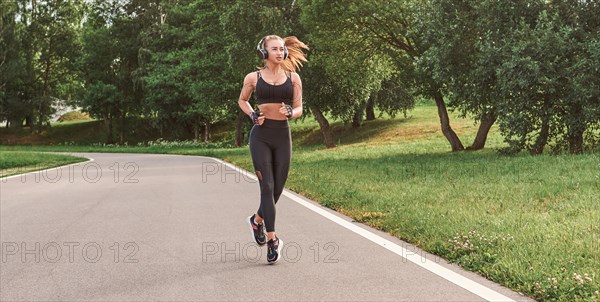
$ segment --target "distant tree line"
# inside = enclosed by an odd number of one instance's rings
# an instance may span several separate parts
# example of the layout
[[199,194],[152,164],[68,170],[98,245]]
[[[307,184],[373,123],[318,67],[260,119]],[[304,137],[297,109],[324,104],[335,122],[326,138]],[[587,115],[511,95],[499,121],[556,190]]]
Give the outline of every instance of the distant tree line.
[[[440,127],[452,151],[483,149],[490,129],[496,123],[509,147],[502,151],[510,153],[524,151],[539,155],[547,146],[577,154],[598,143],[600,122],[600,2],[584,0],[336,0],[223,1],[203,0],[45,0],[0,1],[0,121],[7,121],[10,127],[31,127],[33,132],[47,128],[53,100],[62,99],[83,107],[92,116],[103,120],[109,132],[109,142],[125,143],[132,118],[142,119],[163,133],[179,131],[184,135],[207,141],[211,140],[211,126],[225,122],[236,123],[236,144],[241,145],[248,130],[247,119],[236,105],[244,75],[261,64],[254,52],[258,40],[266,34],[295,35],[310,46],[309,61],[301,71],[304,87],[305,112],[318,120],[325,146],[335,146],[329,125],[332,120],[341,120],[359,128],[363,121],[377,118],[376,112],[393,116],[412,109],[418,97],[434,100],[438,110]],[[452,128],[449,110],[454,110],[478,123],[478,134],[467,147]]]

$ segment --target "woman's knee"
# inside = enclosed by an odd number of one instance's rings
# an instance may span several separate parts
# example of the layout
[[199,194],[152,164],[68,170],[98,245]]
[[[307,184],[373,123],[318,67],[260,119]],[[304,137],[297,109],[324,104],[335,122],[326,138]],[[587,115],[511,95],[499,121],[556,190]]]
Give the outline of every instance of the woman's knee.
[[274,182],[273,180],[268,178],[266,180],[265,178],[261,179],[259,178],[260,187],[262,195],[263,194],[268,194],[272,195],[274,191]]

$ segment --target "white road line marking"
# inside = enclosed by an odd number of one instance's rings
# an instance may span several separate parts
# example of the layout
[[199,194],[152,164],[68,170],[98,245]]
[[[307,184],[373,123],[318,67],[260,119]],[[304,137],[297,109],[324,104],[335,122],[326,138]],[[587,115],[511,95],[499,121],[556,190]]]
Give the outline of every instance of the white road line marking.
[[[345,228],[383,247],[415,264],[484,299],[488,301],[502,301],[513,302],[516,301],[472,280],[457,273],[430,260],[395,243],[381,237],[350,222],[343,219],[293,194],[286,189],[284,189],[283,195],[302,205],[316,213]],[[206,157],[217,161],[257,181],[257,178],[252,173],[216,158]]]

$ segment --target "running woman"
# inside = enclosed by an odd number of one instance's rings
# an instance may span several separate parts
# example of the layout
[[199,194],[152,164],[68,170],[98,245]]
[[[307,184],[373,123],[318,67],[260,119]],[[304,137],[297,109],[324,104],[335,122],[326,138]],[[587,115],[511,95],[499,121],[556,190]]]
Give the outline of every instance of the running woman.
[[[275,230],[276,214],[276,204],[282,194],[288,175],[292,152],[291,132],[289,127],[288,120],[300,117],[303,113],[302,100],[302,82],[296,71],[307,61],[302,49],[309,50],[306,45],[293,36],[284,38],[274,35],[268,35],[260,40],[256,50],[259,57],[263,62],[263,66],[245,76],[242,90],[238,102],[240,107],[250,118],[254,124],[249,137],[250,151],[254,167],[260,186],[260,205],[257,212],[246,219],[251,230],[253,239],[261,246],[267,243],[267,260],[270,265],[276,262],[280,259],[283,242],[276,234]],[[254,90],[258,111],[254,111],[249,102],[250,96]]]

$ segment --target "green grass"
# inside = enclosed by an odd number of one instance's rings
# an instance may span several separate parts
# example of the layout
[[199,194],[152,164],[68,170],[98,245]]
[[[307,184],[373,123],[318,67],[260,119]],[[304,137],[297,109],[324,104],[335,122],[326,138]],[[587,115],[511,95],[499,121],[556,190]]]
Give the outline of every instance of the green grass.
[[[335,149],[296,149],[287,187],[357,220],[382,230],[527,295],[542,301],[594,301],[599,299],[600,257],[600,158],[597,154],[549,156],[502,156],[493,150],[474,152],[449,153],[446,140],[438,135],[391,142],[373,138],[364,142],[341,146]],[[228,154],[225,159],[252,171],[252,166],[247,154]],[[490,138],[489,145],[499,148],[502,144],[500,137],[495,132]],[[592,282],[584,280],[583,285],[578,283],[574,274],[591,277]],[[462,138],[472,138],[474,134],[465,133]],[[398,127],[410,127],[410,122]]]
[[[504,145],[496,127],[492,128],[485,151],[451,153],[447,142],[440,132],[435,106],[419,106],[406,117],[384,118],[367,122],[357,130],[341,123],[331,123],[338,147],[329,150],[319,144],[321,138],[314,120],[293,123],[294,153],[287,187],[370,226],[380,229],[540,301],[600,301],[600,204],[600,153],[533,157],[525,154],[510,157],[500,155],[495,151]],[[79,146],[15,147],[1,146],[0,150],[136,152],[185,154],[218,157],[252,171],[248,148],[207,148],[203,144],[167,143],[148,147]],[[472,142],[477,128],[471,121],[453,118],[452,125],[466,146]]]
[[46,154],[33,152],[19,151],[2,151],[0,154],[0,177],[4,177],[12,175],[51,168],[77,162],[87,161],[87,158],[77,157],[68,155],[56,154]]
[[[555,277],[569,290],[580,290],[572,277],[573,273],[598,277],[600,269],[597,244],[600,239],[598,195],[598,159],[592,156],[579,156],[504,158],[490,152],[453,154],[406,153],[404,148],[388,146],[375,149],[364,147],[340,150],[332,154],[326,151],[296,154],[288,187],[369,225],[376,227],[488,277],[541,300],[559,297],[567,301],[577,298],[565,291],[558,296],[545,294],[532,288],[533,284]],[[492,243],[471,249],[456,244],[451,240],[473,232],[488,238],[501,238]],[[589,297],[597,285],[586,284]],[[459,239],[463,244],[468,239]]]

